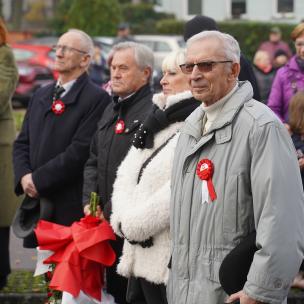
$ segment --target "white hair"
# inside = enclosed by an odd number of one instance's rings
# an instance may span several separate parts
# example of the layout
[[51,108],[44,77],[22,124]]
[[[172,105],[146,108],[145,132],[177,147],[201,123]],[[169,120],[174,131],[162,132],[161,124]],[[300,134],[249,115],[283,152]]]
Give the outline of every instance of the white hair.
[[220,41],[222,43],[223,47],[223,51],[226,57],[226,59],[231,60],[238,63],[240,62],[240,49],[239,44],[236,39],[229,34],[220,32],[218,31],[203,31],[191,37],[187,42],[187,47],[188,47],[195,42],[200,40],[211,39],[216,39]]
[[69,33],[74,33],[78,34],[81,39],[81,42],[82,46],[87,53],[89,54],[91,59],[92,59],[94,52],[94,44],[92,38],[87,34],[83,31],[78,29],[70,29],[66,32]]
[[173,70],[180,69],[179,67],[180,65],[185,63],[185,50],[177,50],[179,51],[174,51],[170,53],[163,59],[162,66],[162,70],[164,71],[169,70]]
[[147,67],[151,68],[151,72],[153,70],[154,62],[154,56],[152,50],[148,47],[146,45],[131,41],[125,41],[127,42],[122,42],[117,44],[113,46],[112,51],[114,55],[116,51],[118,51],[128,49],[132,49],[134,52],[134,57],[137,64],[140,68],[141,69],[143,69]]

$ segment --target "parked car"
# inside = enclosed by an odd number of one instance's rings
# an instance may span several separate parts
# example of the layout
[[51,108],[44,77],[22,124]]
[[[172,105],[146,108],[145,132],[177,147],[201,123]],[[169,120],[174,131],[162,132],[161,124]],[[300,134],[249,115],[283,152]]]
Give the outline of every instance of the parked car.
[[55,79],[57,79],[58,75],[53,69],[55,55],[51,47],[42,45],[18,44],[16,43],[11,45],[17,63],[19,74],[19,81],[15,93],[13,97],[13,105],[16,106],[20,105],[26,107],[34,91],[38,89],[38,88],[51,82]]
[[16,44],[11,44],[12,49],[15,56],[16,61],[26,62],[30,64],[38,65],[46,67],[52,70],[55,79],[59,78],[58,77],[58,73],[57,72],[53,70],[55,59],[55,53],[50,45],[39,45],[23,43],[24,44],[14,43]]
[[42,86],[51,83],[54,79],[53,71],[46,67],[39,65],[26,63],[28,62],[17,61],[17,65],[19,74],[19,81],[13,97],[13,106],[16,107],[20,106],[27,107],[29,101],[32,95],[38,88]]
[[154,56],[155,60],[155,64],[153,74],[153,87],[156,92],[160,91],[161,89],[160,81],[162,77],[162,69],[161,71],[162,62],[166,55],[173,51],[176,51],[185,47],[185,43],[182,36],[158,35],[135,35],[134,37],[137,42],[142,43],[152,49]]
[[97,37],[93,37],[93,42],[98,45],[102,49],[102,53],[105,59],[107,60],[110,52],[112,48],[113,44],[115,38],[113,37],[99,36],[95,36]]
[[161,70],[161,65],[164,58],[168,53],[181,49],[185,47],[185,43],[183,37],[181,36],[159,35],[135,35],[134,37],[136,41],[144,44],[151,48],[154,54],[155,60],[155,66],[157,70]]
[[[152,85],[155,91],[160,91],[161,87],[159,82],[162,77],[162,73],[161,68],[162,62],[166,55],[173,51],[181,49],[185,47],[185,43],[182,36],[178,36],[174,35],[173,36],[167,35],[133,35],[136,42],[142,43],[149,47],[153,52],[155,59],[155,65],[152,78]],[[98,36],[93,38],[93,40],[101,44],[104,53],[106,57],[107,57],[113,45],[115,37]]]

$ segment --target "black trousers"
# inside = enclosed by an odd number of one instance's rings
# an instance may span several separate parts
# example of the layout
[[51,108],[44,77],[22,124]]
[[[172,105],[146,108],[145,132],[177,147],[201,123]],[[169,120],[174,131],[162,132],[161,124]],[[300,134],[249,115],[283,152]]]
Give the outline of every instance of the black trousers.
[[131,277],[128,282],[127,299],[129,303],[134,304],[167,304],[166,292],[166,288],[164,284],[154,284],[142,278]]
[[1,286],[1,285],[5,284],[6,278],[11,271],[10,265],[9,248],[9,243],[10,227],[0,227],[0,290],[4,286]]
[[127,284],[128,283],[127,279],[119,275],[116,270],[119,259],[122,253],[123,243],[124,240],[120,238],[120,237],[116,235],[116,241],[111,242],[111,245],[116,254],[116,260],[114,264],[110,267],[106,268],[106,280],[107,292],[111,294],[115,299],[116,304],[129,304],[126,300]]

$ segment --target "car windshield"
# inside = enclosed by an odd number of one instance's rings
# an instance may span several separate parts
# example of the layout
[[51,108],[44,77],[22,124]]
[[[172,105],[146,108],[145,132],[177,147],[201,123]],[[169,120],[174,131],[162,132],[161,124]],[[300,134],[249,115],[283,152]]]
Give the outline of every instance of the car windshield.
[[16,61],[24,61],[29,59],[34,56],[34,52],[32,52],[28,50],[24,50],[13,48],[13,51]]
[[49,53],[48,51],[48,57],[52,59],[53,60],[57,59],[56,58],[56,54],[52,49]]

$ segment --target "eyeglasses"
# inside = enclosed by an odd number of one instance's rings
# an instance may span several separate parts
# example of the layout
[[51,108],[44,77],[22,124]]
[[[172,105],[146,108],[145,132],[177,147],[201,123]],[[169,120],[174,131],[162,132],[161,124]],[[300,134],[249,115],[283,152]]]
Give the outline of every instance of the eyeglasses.
[[78,52],[83,54],[87,54],[87,52],[71,47],[64,45],[53,45],[52,48],[56,53],[57,50],[61,50],[64,55],[67,52]]
[[304,41],[298,41],[300,42],[295,42],[295,46],[299,48],[304,47]]
[[185,74],[191,74],[195,66],[197,66],[200,72],[204,73],[212,71],[214,65],[218,63],[232,63],[232,60],[225,60],[223,61],[204,61],[196,63],[188,63],[180,65],[181,71]]

